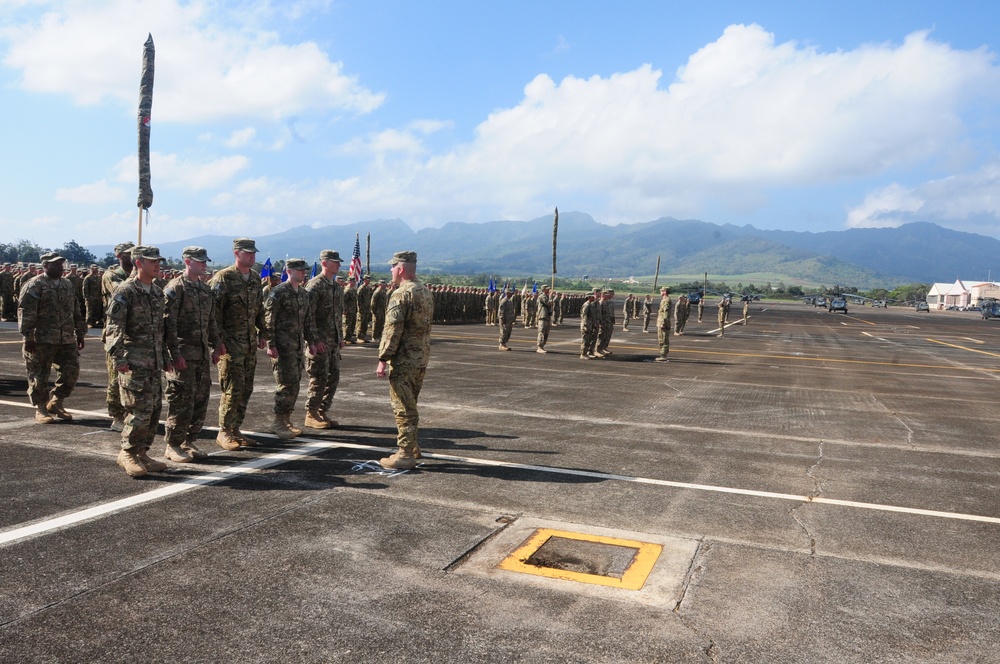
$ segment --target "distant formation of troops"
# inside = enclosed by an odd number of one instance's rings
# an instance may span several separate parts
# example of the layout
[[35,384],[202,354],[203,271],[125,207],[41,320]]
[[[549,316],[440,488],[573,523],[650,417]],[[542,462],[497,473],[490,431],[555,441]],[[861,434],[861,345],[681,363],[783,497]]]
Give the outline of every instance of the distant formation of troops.
[[[112,429],[121,433],[121,451],[116,462],[133,478],[168,467],[150,455],[164,399],[167,405],[164,458],[182,464],[208,456],[196,443],[207,416],[212,366],[217,365],[221,392],[216,443],[226,451],[259,444],[240,431],[253,390],[258,350],[266,350],[275,380],[272,432],[283,441],[303,434],[292,421],[303,373],[309,377],[303,425],[317,430],[339,426],[330,414],[340,379],[342,350],[347,344],[379,343],[378,377],[389,377],[391,403],[398,428],[397,453],[381,461],[386,468],[412,468],[421,456],[417,436],[417,400],[429,356],[429,334],[432,323],[482,322],[499,328],[499,350],[506,351],[519,314],[526,328],[537,328],[535,352],[545,354],[551,328],[562,324],[565,316],[580,316],[580,359],[608,358],[616,320],[615,291],[598,287],[586,295],[555,292],[547,285],[526,289],[424,285],[415,278],[416,253],[399,252],[393,256],[390,281],[338,275],[342,260],[337,251],[321,250],[318,273],[309,279],[310,263],[298,258],[285,260],[285,281],[274,275],[262,278],[255,269],[257,249],[253,239],[234,239],[232,264],[211,275],[207,250],[194,246],[183,249],[184,270],[167,270],[157,247],[121,243],[113,250],[119,263],[103,272],[93,264],[85,276],[56,253],[44,253],[38,265],[0,267],[0,313],[5,320],[18,320],[28,378],[28,394],[39,423],[73,419],[63,404],[76,384],[87,327],[101,328],[108,378],[106,401]],[[664,286],[656,309],[657,361],[668,361],[671,336],[683,335],[692,306],[686,294],[673,301]],[[647,334],[653,314],[652,295],[640,299],[629,293],[622,306],[622,332],[639,316]],[[732,301],[725,295],[718,304],[719,335],[724,334]],[[743,325],[749,319],[749,299],[743,300]],[[705,305],[703,296],[697,304],[700,323]],[[52,389],[48,381],[54,368],[56,375]]]

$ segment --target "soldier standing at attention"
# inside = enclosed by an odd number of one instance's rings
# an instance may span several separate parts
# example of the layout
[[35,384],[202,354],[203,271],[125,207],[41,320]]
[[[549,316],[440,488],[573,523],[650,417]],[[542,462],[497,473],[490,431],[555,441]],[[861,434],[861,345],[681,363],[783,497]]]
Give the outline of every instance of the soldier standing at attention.
[[234,264],[218,271],[210,282],[216,304],[216,317],[222,342],[227,351],[220,359],[218,366],[221,395],[219,409],[219,432],[215,442],[225,450],[236,450],[242,445],[257,445],[239,431],[246,414],[247,405],[254,388],[254,378],[257,361],[256,349],[265,347],[267,338],[264,325],[263,296],[259,273],[253,269],[257,251],[254,240],[247,238],[238,238],[233,241]]
[[615,319],[614,303],[613,301],[615,293],[612,289],[607,289],[602,295],[599,312],[600,319],[599,324],[599,338],[597,346],[596,354],[601,357],[613,354],[608,348],[614,331]]
[[387,286],[385,280],[380,280],[373,293],[371,306],[374,321],[373,330],[373,341],[380,341],[384,327],[386,307],[389,299]]
[[600,306],[596,299],[600,292],[600,288],[595,288],[593,292],[587,295],[587,299],[582,306],[580,314],[581,346],[581,352],[580,359],[593,359],[594,348],[596,344],[598,320],[599,320],[598,311]]
[[358,311],[359,309],[358,322],[359,327],[357,336],[361,343],[366,343],[369,341],[368,332],[372,320],[371,299],[373,292],[373,288],[370,282],[370,276],[366,274],[363,278],[362,283],[358,289]]
[[728,314],[727,305],[728,300],[724,297],[720,301],[718,307],[718,322],[720,330],[719,336],[724,336],[726,318]]
[[[18,329],[23,338],[23,356],[26,364],[29,400],[36,407],[35,420],[40,423],[51,423],[54,416],[62,420],[72,420],[72,416],[63,408],[63,400],[71,394],[79,376],[79,351],[83,349],[86,326],[77,304],[72,284],[62,277],[65,259],[55,253],[45,253],[41,257],[44,272],[24,284],[19,297],[18,318]],[[48,380],[52,366],[56,366],[56,382],[50,398]]]
[[[129,241],[115,246],[114,253],[119,262],[117,266],[107,269],[102,276],[101,283],[101,290],[105,311],[105,319],[107,310],[110,306],[114,292],[118,286],[129,278],[133,270],[131,251],[135,245]],[[106,399],[108,414],[112,417],[111,430],[123,432],[126,411],[121,401],[118,379],[113,358],[107,354],[106,361],[108,376],[108,384]],[[101,343],[106,346],[106,332],[102,332]]]
[[687,295],[680,295],[676,304],[674,312],[674,334],[678,336],[683,335],[684,329],[685,328],[689,309]]
[[289,278],[272,289],[264,303],[265,325],[268,340],[267,354],[271,361],[276,387],[274,395],[274,418],[271,429],[280,439],[285,440],[301,435],[302,431],[293,425],[290,420],[298,396],[302,373],[305,365],[305,351],[307,347],[310,354],[315,355],[324,353],[326,349],[324,344],[317,342],[309,295],[303,286],[310,265],[303,259],[294,258],[286,261],[285,270]]
[[114,363],[117,372],[122,404],[127,412],[117,464],[131,477],[141,477],[147,473],[166,470],[166,464],[147,455],[155,436],[162,405],[162,371],[172,372],[173,368],[166,348],[164,332],[164,294],[153,282],[159,272],[160,256],[158,248],[151,246],[135,246],[130,254],[134,262],[133,276],[116,288],[107,315],[105,350]]
[[166,398],[168,404],[165,430],[166,460],[183,463],[209,456],[194,444],[205,422],[211,387],[211,368],[226,351],[218,332],[213,293],[203,278],[209,260],[206,249],[196,246],[184,247],[182,255],[186,271],[169,281],[164,291],[164,330],[167,349],[175,370],[167,375]]
[[7,322],[16,318],[16,308],[14,305],[14,277],[11,263],[5,263],[0,270],[0,317]]
[[304,422],[305,426],[317,429],[327,429],[340,424],[327,415],[339,385],[343,342],[341,322],[343,307],[343,287],[338,283],[336,276],[342,262],[338,251],[324,250],[320,254],[321,273],[309,280],[305,287],[309,297],[316,337],[326,347],[326,352],[317,354],[307,353],[306,368],[309,378],[307,412]]
[[642,304],[643,328],[644,334],[649,332],[648,328],[651,317],[651,295],[647,294]]
[[396,252],[391,262],[392,283],[398,287],[390,297],[383,336],[379,348],[376,375],[382,379],[388,375],[391,401],[398,433],[397,440],[398,450],[393,455],[380,459],[380,464],[387,469],[413,469],[421,456],[418,441],[419,417],[417,407],[418,399],[429,360],[431,327],[434,316],[432,295],[416,278],[416,253],[410,251]]
[[92,328],[103,327],[104,311],[104,307],[101,289],[101,280],[100,269],[98,265],[92,263],[89,273],[84,277],[82,282],[84,295],[86,319],[87,324]]
[[513,327],[517,314],[512,291],[504,290],[498,305],[498,321],[500,329],[499,350],[504,351],[509,351],[510,349],[507,344],[511,336]]
[[536,303],[536,325],[538,330],[536,348],[536,353],[547,353],[544,347],[547,342],[552,324],[553,308],[553,304],[550,295],[550,285],[543,285],[541,294],[537,296]]
[[80,310],[81,316],[85,316],[85,307],[83,291],[83,278],[78,273],[78,266],[75,264],[69,264],[69,273],[65,276],[73,285],[74,292]]
[[661,287],[661,300],[659,304],[657,316],[657,325],[658,341],[660,349],[660,353],[656,361],[666,362],[668,358],[670,338],[672,330],[672,302],[669,294],[670,290],[666,287]]
[[629,293],[624,302],[623,309],[623,332],[627,332],[629,324],[632,318],[636,317],[635,305],[636,303],[633,293]]
[[344,311],[343,336],[346,343],[357,344],[356,325],[358,314],[358,290],[356,286],[356,277],[352,275],[348,279],[347,285],[344,290]]
[[749,312],[750,304],[750,297],[746,296],[743,301],[743,310],[742,308],[743,317],[742,324],[745,325],[747,324]]

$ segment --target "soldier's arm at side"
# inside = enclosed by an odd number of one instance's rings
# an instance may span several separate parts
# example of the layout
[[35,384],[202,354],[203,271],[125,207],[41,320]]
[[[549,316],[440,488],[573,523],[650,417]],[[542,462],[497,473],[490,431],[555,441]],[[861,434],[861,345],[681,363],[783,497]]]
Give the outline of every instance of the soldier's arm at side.
[[124,293],[117,289],[109,302],[105,332],[105,351],[112,359],[114,365],[119,372],[128,373],[129,368],[125,359],[124,334],[128,308],[128,299]]

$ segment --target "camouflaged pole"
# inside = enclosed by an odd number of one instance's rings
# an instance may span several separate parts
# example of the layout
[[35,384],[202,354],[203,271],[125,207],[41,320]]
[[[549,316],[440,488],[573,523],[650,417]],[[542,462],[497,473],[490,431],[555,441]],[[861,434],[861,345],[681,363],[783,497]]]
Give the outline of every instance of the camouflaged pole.
[[655,273],[653,286],[652,291],[654,293],[658,292],[657,291],[658,276],[660,268],[660,255],[658,255],[657,258]]
[[149,141],[150,137],[150,121],[153,89],[155,52],[153,40],[150,33],[144,45],[138,114],[138,141],[139,187],[138,201],[139,213],[138,244],[142,245],[142,212],[150,207],[153,201],[153,194],[150,184],[151,173],[150,166]]
[[552,247],[552,272],[551,287],[554,292],[555,289],[555,276],[557,272],[556,259],[557,236],[559,212],[557,206],[555,209],[553,226]]

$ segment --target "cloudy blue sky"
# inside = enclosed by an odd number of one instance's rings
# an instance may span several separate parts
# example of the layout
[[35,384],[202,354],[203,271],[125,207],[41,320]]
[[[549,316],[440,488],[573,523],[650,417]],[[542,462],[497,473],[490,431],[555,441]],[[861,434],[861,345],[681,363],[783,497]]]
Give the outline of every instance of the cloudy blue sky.
[[446,223],[535,218],[559,209],[588,212],[604,224],[634,223],[668,216],[780,229],[819,231],[926,221],[999,238],[1000,3],[958,1],[702,2],[354,1],[0,0],[0,243],[28,239],[46,245],[110,243],[135,238],[137,185],[136,119],[142,44],[151,32],[157,49],[152,122],[152,181],[155,199],[143,240],[154,243],[206,234],[261,235],[300,225],[324,226],[398,217],[417,229]]

